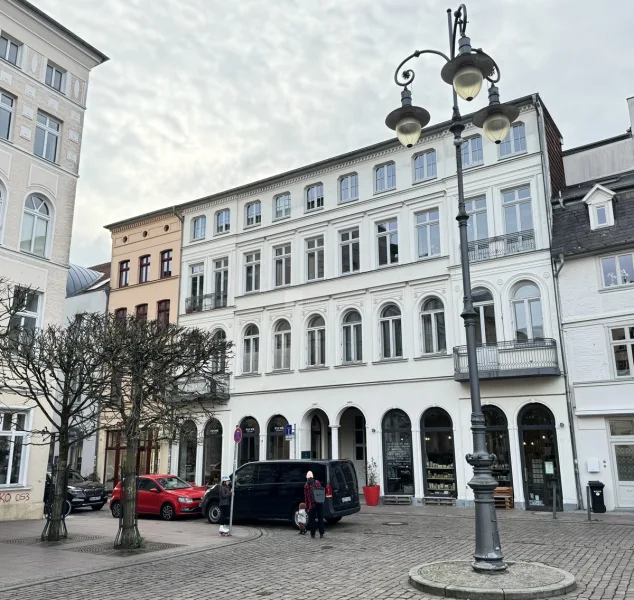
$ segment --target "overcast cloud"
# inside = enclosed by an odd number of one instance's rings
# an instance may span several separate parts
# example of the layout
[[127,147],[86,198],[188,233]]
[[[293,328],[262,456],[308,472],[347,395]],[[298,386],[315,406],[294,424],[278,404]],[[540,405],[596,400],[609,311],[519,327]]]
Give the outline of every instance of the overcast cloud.
[[[102,225],[220,191],[389,138],[383,117],[399,103],[399,91],[392,79],[395,66],[414,49],[435,48],[447,52],[446,3],[434,0],[32,0],[42,9],[112,58],[92,72],[90,84],[70,261],[87,266],[110,260],[110,237]],[[471,42],[496,58],[503,74],[500,89],[503,100],[539,92],[561,131],[567,148],[623,133],[629,126],[626,98],[634,94],[634,69],[630,39],[634,16],[634,2],[583,0],[473,0],[468,4]],[[440,80],[441,59],[424,56],[416,61],[415,101],[429,109],[433,123],[450,118],[450,88]],[[486,93],[464,109],[464,113],[483,106]]]

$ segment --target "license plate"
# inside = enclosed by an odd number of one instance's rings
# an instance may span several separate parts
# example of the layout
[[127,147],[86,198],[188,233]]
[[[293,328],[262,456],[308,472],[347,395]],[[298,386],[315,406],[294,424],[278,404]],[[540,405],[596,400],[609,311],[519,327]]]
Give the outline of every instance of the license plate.
[[351,501],[351,497],[347,496],[346,497],[342,497],[342,502],[349,502]]
[[90,497],[89,500],[90,502],[102,500],[100,496],[96,496],[94,497]]

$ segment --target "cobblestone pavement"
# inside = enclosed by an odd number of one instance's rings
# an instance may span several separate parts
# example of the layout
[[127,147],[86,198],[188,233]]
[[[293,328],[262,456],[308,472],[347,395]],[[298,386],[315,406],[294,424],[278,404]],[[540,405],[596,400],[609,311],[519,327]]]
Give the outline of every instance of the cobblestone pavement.
[[[471,511],[465,510],[427,512],[423,510],[395,511],[385,507],[380,510],[366,510],[329,528],[323,540],[299,536],[286,524],[259,524],[262,535],[235,545],[190,551],[187,555],[169,555],[126,566],[123,558],[118,566],[18,588],[0,587],[0,599],[57,600],[92,595],[102,600],[143,598],[179,600],[216,597],[224,599],[314,599],[315,595],[332,600],[364,599],[403,600],[426,597],[407,585],[407,572],[411,567],[424,562],[446,559],[469,559],[473,548],[473,520]],[[608,517],[585,523],[579,515],[553,521],[546,516],[514,512],[513,516],[500,514],[500,528],[506,559],[538,561],[570,571],[578,578],[578,589],[564,598],[613,599],[634,600],[634,586],[630,587],[634,565],[634,520],[632,516]],[[210,526],[199,520],[201,535],[209,536]]]

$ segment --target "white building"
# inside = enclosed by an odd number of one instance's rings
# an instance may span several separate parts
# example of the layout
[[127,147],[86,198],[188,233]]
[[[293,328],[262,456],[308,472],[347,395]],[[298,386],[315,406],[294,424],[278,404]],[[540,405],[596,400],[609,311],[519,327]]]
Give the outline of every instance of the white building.
[[[597,480],[605,484],[605,502],[608,510],[634,507],[634,144],[630,128],[626,134],[563,152],[567,187],[560,199],[554,198],[552,252],[559,272],[558,285],[561,302],[561,317],[569,377],[571,405],[573,409],[579,472],[582,488],[590,481]],[[630,126],[634,125],[634,97],[629,100]]]
[[[105,61],[107,57],[25,0],[0,0],[0,276],[19,286],[28,286],[36,290],[25,311],[15,318],[24,326],[32,327],[61,322],[63,317],[71,233],[89,74],[93,68]],[[47,424],[40,412],[0,389],[0,520],[41,517],[44,486],[49,447],[29,443],[24,430],[43,429]]]
[[[179,206],[184,217],[179,324],[207,327],[235,342],[231,398],[212,421],[193,423],[204,444],[184,441],[173,453],[182,475],[191,472],[199,483],[230,473],[233,449],[232,430],[240,424],[245,432],[239,462],[268,457],[351,458],[363,482],[367,462],[376,461],[384,501],[470,503],[473,497],[467,484],[472,472],[463,457],[472,450],[461,289],[454,145],[448,122],[428,128],[417,146],[407,150],[392,140]],[[550,198],[563,176],[559,134],[538,95],[514,101],[522,112],[507,141],[500,146],[489,143],[469,121],[464,134],[465,190],[469,202],[472,278],[480,320],[478,352],[491,449],[498,455],[497,471],[501,486],[513,487],[516,506],[540,510],[552,506],[552,481],[557,481],[558,506],[576,507],[577,502],[564,381],[560,371],[557,316],[549,248]],[[293,441],[285,441],[285,425],[296,428]]]

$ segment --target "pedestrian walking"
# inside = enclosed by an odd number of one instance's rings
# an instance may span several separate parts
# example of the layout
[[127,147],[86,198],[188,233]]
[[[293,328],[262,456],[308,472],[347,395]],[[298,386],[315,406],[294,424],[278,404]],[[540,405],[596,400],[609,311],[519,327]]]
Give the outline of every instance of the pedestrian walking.
[[229,524],[230,506],[232,493],[231,484],[227,477],[227,479],[223,479],[219,492],[219,505],[221,513],[220,525],[219,532],[221,536],[225,536],[229,535]]
[[325,490],[319,481],[314,478],[312,471],[308,471],[306,475],[306,482],[304,491],[305,503],[308,508],[309,527],[311,538],[315,538],[316,524],[319,528],[320,538],[324,538],[324,515],[323,511],[325,499]]

